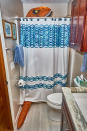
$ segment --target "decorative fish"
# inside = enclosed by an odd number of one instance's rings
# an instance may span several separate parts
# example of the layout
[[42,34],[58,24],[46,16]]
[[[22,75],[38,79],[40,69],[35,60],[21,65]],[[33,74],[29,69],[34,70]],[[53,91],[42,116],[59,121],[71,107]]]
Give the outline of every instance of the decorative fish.
[[27,14],[26,17],[45,17],[52,16],[52,12],[50,8],[46,7],[43,6],[43,7],[32,8]]

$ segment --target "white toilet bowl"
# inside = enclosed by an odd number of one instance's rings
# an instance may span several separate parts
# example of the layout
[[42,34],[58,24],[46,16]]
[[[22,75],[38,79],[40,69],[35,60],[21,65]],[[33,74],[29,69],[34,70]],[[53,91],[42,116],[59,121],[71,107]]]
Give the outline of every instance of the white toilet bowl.
[[59,121],[60,123],[61,119],[61,112],[62,98],[62,93],[54,93],[47,96],[48,112],[48,116],[50,120]]

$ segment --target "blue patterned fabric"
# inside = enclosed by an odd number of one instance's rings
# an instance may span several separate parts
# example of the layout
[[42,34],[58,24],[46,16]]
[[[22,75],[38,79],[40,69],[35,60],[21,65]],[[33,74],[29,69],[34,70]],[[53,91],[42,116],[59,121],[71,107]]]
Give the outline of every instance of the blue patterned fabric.
[[62,48],[67,47],[69,46],[70,34],[70,24],[60,24],[62,25],[52,24],[48,25],[47,23],[46,25],[40,24],[42,25],[38,24],[22,24],[21,22],[20,27],[20,44],[25,47],[38,48],[46,48],[50,47],[48,48],[60,47]]
[[[32,77],[34,76],[30,77],[26,76],[27,77],[20,76],[20,80],[21,79],[27,82],[36,82],[36,81],[40,83],[38,84],[32,84],[34,85],[26,84],[23,88],[22,86],[19,88],[30,89],[44,88],[50,89],[56,86],[58,86],[65,87],[66,85],[67,73],[66,75],[62,75],[58,73],[56,73],[53,77],[45,76],[40,76]],[[47,81],[50,83],[48,84],[44,83]],[[49,84],[52,83],[54,84]],[[42,82],[43,81],[45,82]]]
[[[68,61],[67,63],[68,55],[68,48],[64,48],[67,47],[69,47],[70,35],[70,20],[60,18],[62,19],[58,20],[60,19],[56,19],[56,21],[52,20],[52,21],[50,20],[46,22],[44,20],[40,20],[35,22],[34,20],[32,21],[29,19],[25,20],[25,19],[20,22],[20,45],[22,45],[23,46],[25,50],[26,62],[25,68],[21,70],[21,74],[20,79],[24,80],[25,82],[25,86],[22,86],[19,88],[24,89],[32,89],[30,90],[41,88],[47,89],[51,89],[56,86],[60,87],[64,87],[66,86],[67,78],[67,71],[65,67],[68,66]],[[42,49],[38,52],[39,47],[40,48],[55,48],[59,49],[56,47],[60,47],[59,50],[51,51],[51,49],[49,49],[50,51],[48,54],[44,52],[48,50],[46,49],[45,49],[43,53],[41,52],[40,52]],[[38,48],[34,53],[34,49],[30,49],[29,51],[29,48]],[[40,70],[43,70],[45,76],[42,76],[43,72]],[[53,74],[53,76],[50,76],[50,74]],[[56,75],[55,73],[54,75],[54,70],[56,70],[55,71]],[[48,66],[46,67],[45,65],[47,64]],[[53,68],[52,67],[51,65],[53,65]],[[57,69],[53,69],[56,68],[58,68]],[[44,63],[43,61],[44,58]],[[59,65],[57,66],[54,65]],[[55,58],[55,62],[54,60]],[[56,61],[57,59],[57,63]],[[35,67],[36,65],[36,69]],[[51,71],[52,73],[50,73]],[[61,71],[61,75],[60,73]],[[61,67],[63,68],[60,68]]]

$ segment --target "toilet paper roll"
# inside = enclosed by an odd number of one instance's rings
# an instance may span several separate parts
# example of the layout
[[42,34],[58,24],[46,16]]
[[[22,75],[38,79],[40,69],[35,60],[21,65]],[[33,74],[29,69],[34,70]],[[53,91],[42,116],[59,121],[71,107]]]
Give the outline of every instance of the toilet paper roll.
[[18,86],[23,86],[24,88],[25,82],[25,81],[21,79],[18,81]]

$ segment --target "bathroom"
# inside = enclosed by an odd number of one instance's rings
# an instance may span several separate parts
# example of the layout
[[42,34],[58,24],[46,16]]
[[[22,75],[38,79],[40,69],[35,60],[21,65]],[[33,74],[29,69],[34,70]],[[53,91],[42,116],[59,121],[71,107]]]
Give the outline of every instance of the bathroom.
[[[73,42],[66,47],[61,49],[57,50],[57,47],[43,48],[42,47],[38,48],[30,48],[26,56],[30,55],[29,56],[29,62],[25,62],[29,64],[29,72],[30,77],[35,75],[31,75],[34,71],[38,76],[42,75],[38,73],[43,73],[42,76],[48,76],[45,77],[45,84],[50,82],[46,80],[50,75],[50,78],[54,79],[54,76],[57,79],[55,74],[63,72],[64,77],[58,74],[58,79],[59,81],[57,86],[47,90],[47,91],[43,88],[41,88],[41,92],[32,90],[28,90],[21,89],[18,87],[20,83],[20,72],[23,73],[23,67],[21,71],[19,64],[14,64],[14,50],[16,46],[20,44],[20,37],[22,41],[23,36],[18,34],[21,32],[21,34],[23,30],[20,31],[20,24],[27,24],[29,21],[31,24],[35,21],[37,25],[41,24],[45,25],[46,23],[56,25],[61,27],[62,23],[66,25],[66,30],[68,26],[70,32],[70,25],[72,25],[72,14],[78,16],[78,14],[73,14],[72,7],[75,4],[77,9],[80,5],[83,9],[79,11],[81,18],[85,17],[86,0],[71,0],[13,0],[0,0],[0,57],[0,63],[1,67],[0,72],[0,91],[1,89],[0,98],[0,112],[2,112],[0,116],[0,131],[11,131],[41,131],[67,131],[65,130],[74,131],[87,131],[87,110],[86,112],[87,104],[86,100],[87,98],[87,91],[86,87],[80,87],[80,85],[76,83],[76,79],[78,82],[79,76],[83,79],[87,79],[87,74],[86,69],[82,69],[82,65],[84,64],[85,52],[87,52],[86,39],[85,37],[84,47],[77,44],[78,47],[74,46]],[[51,16],[41,17],[35,18],[27,16],[29,11],[33,8],[37,8],[38,7],[45,7],[49,8],[51,12]],[[16,39],[14,38],[6,37],[4,25],[5,22],[10,23],[16,23]],[[25,90],[26,90],[26,95],[32,97],[32,103],[28,97],[24,100]],[[67,80],[63,81],[65,85],[60,82],[61,78],[65,78],[67,71]],[[75,111],[79,112],[77,116],[73,109],[75,105]],[[40,98],[36,99],[39,94]],[[33,82],[37,84],[37,80]],[[42,80],[42,87],[44,84]],[[35,93],[35,99],[33,97]],[[81,119],[77,118],[81,116]],[[67,34],[68,29],[65,33]],[[78,22],[77,20],[73,22]],[[84,31],[80,30],[79,32]],[[86,32],[86,28],[84,32]],[[60,55],[60,59],[58,59],[59,57]],[[65,119],[64,114],[66,117]],[[64,49],[67,48],[67,50]],[[27,51],[24,52],[27,53]],[[29,82],[32,83],[32,81]],[[78,30],[78,25],[77,28]],[[5,118],[6,115],[6,120]],[[73,1],[73,5],[72,4]]]

